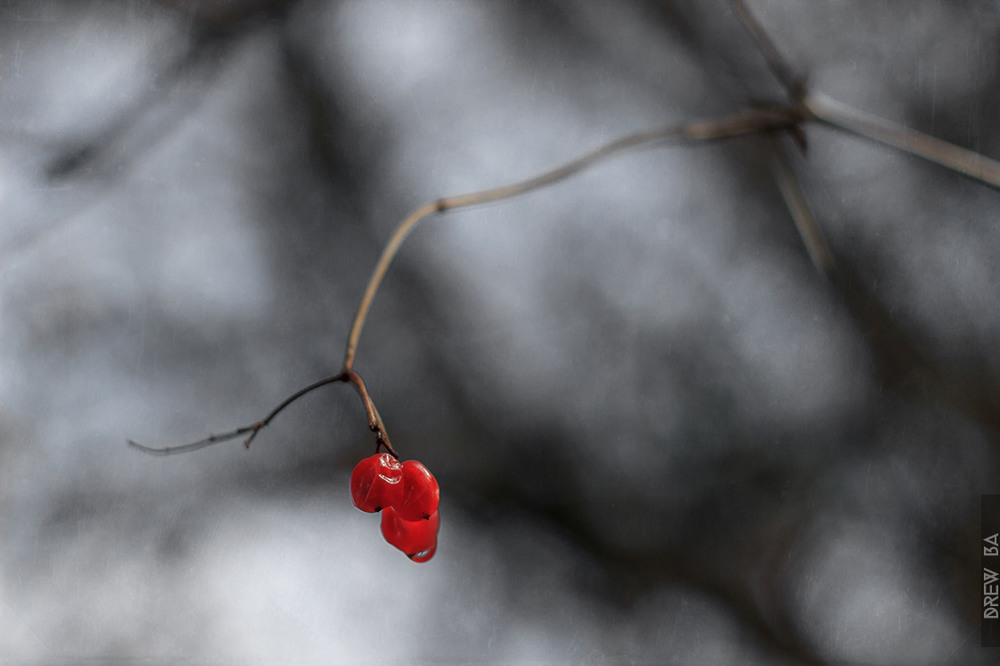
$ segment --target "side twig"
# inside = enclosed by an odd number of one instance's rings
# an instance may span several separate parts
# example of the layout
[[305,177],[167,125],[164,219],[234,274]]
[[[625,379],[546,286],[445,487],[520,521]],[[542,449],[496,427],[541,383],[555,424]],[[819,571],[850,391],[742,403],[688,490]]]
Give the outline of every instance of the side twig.
[[346,382],[355,385],[363,402],[370,429],[376,434],[376,449],[382,448],[398,459],[398,455],[392,446],[381,418],[377,411],[364,383],[360,375],[353,371],[345,371],[340,374],[319,380],[297,391],[285,399],[262,419],[250,425],[240,427],[228,433],[213,435],[198,441],[182,445],[166,447],[149,447],[130,439],[126,440],[129,445],[146,453],[159,456],[165,456],[191,452],[205,448],[214,444],[230,441],[249,434],[243,444],[248,449],[259,432],[287,407],[305,395],[321,387],[338,382]]
[[752,34],[759,49],[767,61],[774,75],[785,88],[793,101],[798,102],[803,96],[805,89],[805,77],[795,72],[782,55],[770,37],[753,15],[742,0],[732,0],[733,5],[741,20]]
[[832,278],[835,270],[834,258],[824,238],[817,221],[807,201],[789,160],[788,150],[781,142],[780,137],[774,137],[771,141],[771,168],[780,191],[804,245],[815,268],[828,279]]

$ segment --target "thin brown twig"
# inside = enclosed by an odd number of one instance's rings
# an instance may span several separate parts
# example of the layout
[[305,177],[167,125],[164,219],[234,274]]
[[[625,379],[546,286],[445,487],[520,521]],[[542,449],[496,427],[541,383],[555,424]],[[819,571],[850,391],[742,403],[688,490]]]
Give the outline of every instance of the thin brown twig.
[[353,371],[347,371],[319,380],[297,391],[285,399],[262,419],[250,425],[240,427],[230,432],[207,437],[198,441],[182,445],[165,447],[149,447],[128,438],[127,444],[151,455],[164,456],[192,452],[212,445],[229,441],[250,434],[243,443],[247,449],[259,432],[271,422],[275,417],[296,400],[317,389],[335,382],[346,382],[355,385],[362,399],[371,430],[376,433],[377,449],[382,446],[389,453],[398,459],[398,455],[392,446],[382,420],[373,403],[361,376]]
[[803,96],[802,104],[809,117],[866,139],[907,152],[996,188],[1000,189],[1000,162],[948,142],[851,107],[820,93]]
[[[789,106],[771,106],[713,120],[702,121],[631,134],[604,145],[556,168],[526,180],[492,189],[438,199],[419,208],[398,225],[381,253],[353,320],[346,346],[343,369],[340,374],[320,380],[289,396],[261,421],[184,445],[160,448],[149,447],[127,439],[129,445],[150,454],[163,456],[189,452],[248,435],[244,443],[247,448],[262,428],[294,401],[315,389],[337,381],[353,383],[359,391],[371,430],[376,433],[376,446],[398,457],[389,439],[384,423],[361,378],[353,369],[360,334],[374,298],[404,240],[418,222],[432,214],[518,196],[565,179],[610,157],[636,147],[662,141],[695,142],[710,141],[781,130],[793,131],[799,129],[801,123],[814,120],[828,124],[867,139],[905,151],[1000,189],[1000,162],[941,140],[851,108],[822,95],[804,95],[800,103]],[[833,268],[832,258],[784,154],[781,150],[772,162],[779,186],[814,263],[827,276]]]
[[517,196],[567,178],[605,159],[633,148],[668,139],[692,142],[716,140],[763,132],[792,128],[803,118],[797,108],[776,106],[751,110],[741,114],[630,134],[606,144],[556,168],[526,180],[492,189],[438,199],[419,208],[397,226],[382,252],[367,286],[352,323],[346,347],[344,365],[340,374],[317,381],[292,394],[271,411],[264,419],[224,434],[214,435],[188,444],[166,447],[150,447],[128,439],[129,445],[149,454],[163,456],[190,452],[248,435],[243,444],[248,447],[260,431],[288,406],[309,392],[331,383],[344,382],[354,384],[361,397],[370,429],[376,434],[376,449],[382,448],[395,457],[399,457],[392,445],[383,421],[361,377],[352,367],[361,331],[375,295],[404,240],[418,222],[431,214]]
[[348,381],[356,386],[364,405],[370,428],[376,435],[376,449],[383,447],[395,458],[399,458],[390,441],[382,419],[360,375],[355,371],[348,369],[343,372],[344,381]]
[[907,152],[1000,189],[1000,162],[934,137],[853,108],[819,93],[807,94],[804,76],[796,72],[782,55],[773,41],[742,0],[732,0],[732,4],[743,22],[754,37],[758,47],[765,57],[772,71],[789,93],[802,114],[803,120],[812,119],[849,132],[866,139]]
[[414,211],[397,226],[385,246],[372,273],[351,325],[344,356],[344,372],[350,371],[355,359],[359,338],[374,298],[391,264],[407,236],[420,221],[432,214],[518,196],[565,179],[606,159],[633,148],[671,139],[683,142],[711,141],[788,128],[803,120],[800,112],[797,108],[780,106],[752,110],[723,118],[671,126],[627,135],[604,145],[551,170],[525,180],[492,189],[438,199],[423,205]]
[[771,168],[779,189],[809,256],[816,269],[827,278],[832,278],[835,270],[834,259],[817,221],[809,206],[800,184],[792,168],[786,146],[782,144],[780,137],[773,137],[770,142],[771,152]]
[[[803,78],[796,76],[741,0],[733,0],[733,4],[753,34],[775,73],[793,96],[793,104],[760,107],[735,115],[629,134],[595,149],[551,170],[525,180],[491,189],[438,199],[419,207],[396,227],[379,257],[352,322],[345,349],[343,369],[339,375],[320,380],[289,396],[262,420],[226,433],[179,446],[159,448],[149,447],[128,439],[129,445],[156,456],[184,453],[248,435],[244,443],[248,447],[259,431],[292,402],[321,386],[338,381],[352,383],[358,388],[371,430],[376,433],[376,447],[398,457],[390,442],[383,421],[360,376],[353,369],[360,335],[375,296],[404,240],[419,222],[432,214],[518,196],[565,179],[615,155],[640,146],[671,140],[681,143],[709,141],[783,130],[801,135],[801,124],[811,121],[818,121],[875,142],[907,152],[1000,189],[1000,162],[936,138],[855,109],[820,94],[805,94]],[[779,187],[813,262],[824,275],[830,276],[835,268],[832,255],[809,208],[783,148],[776,145],[771,163]]]
[[755,42],[767,61],[773,73],[776,77],[787,90],[793,101],[798,102],[803,96],[805,89],[805,77],[795,72],[786,59],[782,55],[770,37],[753,15],[742,0],[732,0],[732,4],[743,22],[755,38]]

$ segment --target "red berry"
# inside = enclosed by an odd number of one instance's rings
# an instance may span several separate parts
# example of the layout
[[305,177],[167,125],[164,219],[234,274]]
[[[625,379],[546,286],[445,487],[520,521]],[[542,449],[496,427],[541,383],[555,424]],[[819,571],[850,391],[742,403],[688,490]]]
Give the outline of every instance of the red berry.
[[399,502],[393,505],[398,515],[405,520],[414,521],[430,518],[438,509],[440,494],[439,486],[435,478],[423,464],[414,460],[409,460],[402,463],[402,496]]
[[399,462],[388,453],[379,453],[364,459],[357,464],[351,474],[350,486],[352,499],[355,506],[364,512],[376,512],[388,507],[397,505],[403,497],[403,469]]
[[400,550],[415,562],[425,562],[432,558],[436,550],[439,525],[439,514],[435,510],[428,518],[415,521],[409,521],[402,518],[397,511],[389,506],[382,511],[381,531],[386,541]]
[[398,548],[414,561],[423,562],[430,560],[436,550],[437,536],[439,525],[439,515],[436,510],[428,519],[420,519],[416,521],[408,521],[402,518],[396,510],[390,508],[383,512],[382,521],[382,533],[388,542]]

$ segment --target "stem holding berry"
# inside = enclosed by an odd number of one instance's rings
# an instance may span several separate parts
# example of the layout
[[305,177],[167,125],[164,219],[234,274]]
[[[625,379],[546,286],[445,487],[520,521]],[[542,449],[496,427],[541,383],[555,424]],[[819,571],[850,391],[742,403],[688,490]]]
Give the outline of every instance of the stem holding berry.
[[345,349],[343,369],[340,374],[320,380],[292,394],[261,420],[233,431],[179,446],[159,448],[150,447],[128,440],[129,445],[154,455],[167,455],[190,452],[247,435],[244,445],[248,447],[260,430],[268,425],[275,416],[297,399],[318,388],[336,382],[353,383],[359,391],[371,430],[376,434],[376,448],[399,458],[390,442],[383,422],[360,376],[353,369],[360,336],[375,296],[406,237],[421,220],[433,214],[514,197],[563,180],[617,154],[645,145],[670,140],[681,142],[705,142],[756,134],[788,131],[795,136],[803,122],[818,121],[852,133],[863,138],[913,154],[1000,189],[1000,162],[935,138],[860,112],[823,96],[797,92],[800,98],[790,104],[762,107],[726,117],[629,134],[602,146],[556,168],[526,180],[492,189],[438,199],[419,207],[397,226],[380,255],[352,321]]
[[[620,153],[658,142],[699,143],[750,135],[790,135],[802,150],[806,147],[805,123],[820,123],[872,142],[901,150],[1000,189],[1000,162],[850,107],[806,88],[806,78],[792,68],[741,0],[731,0],[734,8],[755,38],[775,77],[784,85],[788,98],[785,102],[754,107],[736,115],[628,134],[532,178],[487,190],[437,199],[416,209],[395,228],[381,252],[350,324],[340,373],[312,383],[286,398],[261,420],[228,432],[180,446],[153,448],[128,440],[129,445],[151,454],[163,456],[194,451],[218,443],[243,437],[247,449],[260,431],[294,401],[320,387],[339,382],[353,384],[359,393],[370,429],[376,435],[375,455],[361,461],[352,473],[351,488],[354,504],[363,511],[382,511],[382,532],[386,539],[417,562],[430,560],[436,549],[439,491],[433,476],[418,461],[401,461],[390,441],[385,425],[360,375],[353,369],[361,334],[376,295],[403,243],[419,222],[433,214],[514,197],[557,183]],[[800,187],[783,146],[772,139],[771,169],[801,238],[817,270],[829,277],[835,273],[834,259]]]
[[283,410],[298,399],[316,389],[332,383],[343,382],[354,384],[360,394],[370,428],[376,435],[376,451],[383,449],[398,459],[398,454],[392,446],[382,420],[360,376],[353,368],[360,336],[375,296],[406,237],[420,221],[432,214],[515,197],[563,180],[611,157],[638,147],[672,139],[681,143],[711,141],[765,132],[789,130],[808,118],[800,106],[775,106],[755,109],[722,118],[638,132],[618,138],[555,168],[528,179],[496,188],[438,199],[419,207],[398,225],[386,244],[372,273],[353,319],[346,343],[343,366],[339,374],[322,379],[299,390],[284,400],[264,418],[250,425],[184,445],[160,448],[149,447],[128,439],[128,444],[147,453],[162,456],[190,452],[247,435],[243,445],[249,447],[259,431],[268,425]]

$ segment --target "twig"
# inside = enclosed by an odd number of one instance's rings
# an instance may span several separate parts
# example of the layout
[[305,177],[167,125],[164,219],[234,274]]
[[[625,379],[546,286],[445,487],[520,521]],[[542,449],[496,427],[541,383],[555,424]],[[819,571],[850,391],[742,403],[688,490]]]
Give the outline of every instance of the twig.
[[907,152],[982,182],[1000,190],[1000,162],[934,137],[853,108],[820,93],[805,95],[802,102],[804,108],[812,118],[867,139]]
[[398,455],[391,445],[387,432],[361,377],[355,371],[345,371],[340,374],[319,380],[290,395],[261,420],[254,423],[220,435],[212,435],[204,439],[187,444],[162,448],[150,447],[128,439],[127,444],[151,455],[164,456],[192,452],[215,444],[233,440],[249,433],[243,445],[248,448],[261,429],[267,426],[283,410],[298,399],[315,390],[332,383],[345,382],[354,384],[359,392],[364,406],[371,430],[376,433],[376,449],[383,447],[389,453],[398,459]]
[[829,279],[833,277],[835,266],[833,257],[791,166],[786,148],[780,141],[780,137],[773,137],[770,142],[771,150],[771,168],[783,198],[811,260],[819,272]]
[[806,94],[805,77],[795,72],[742,0],[732,0],[733,6],[754,37],[757,45],[767,60],[772,71],[789,93],[805,119],[813,119],[879,143],[902,150],[1000,189],[1000,162],[934,137],[853,108],[820,93]]
[[604,145],[554,169],[516,183],[478,192],[442,198],[424,205],[413,212],[396,227],[383,250],[367,285],[349,332],[344,358],[344,372],[350,371],[353,365],[361,332],[374,298],[403,242],[418,222],[432,214],[513,197],[529,192],[565,179],[602,161],[635,147],[673,139],[682,142],[711,141],[763,132],[790,128],[802,120],[801,112],[795,107],[779,107],[753,110],[719,119],[697,122],[630,134]]
[[352,369],[359,337],[375,295],[405,238],[418,222],[431,214],[517,196],[567,178],[605,159],[635,147],[669,139],[685,142],[710,141],[763,132],[793,128],[802,118],[801,111],[795,108],[778,106],[751,110],[744,113],[713,120],[697,122],[627,135],[602,146],[556,168],[529,179],[493,189],[438,199],[419,208],[397,226],[382,252],[367,286],[352,323],[346,347],[344,365],[340,374],[317,381],[289,396],[270,412],[265,418],[250,425],[184,445],[158,448],[127,440],[129,445],[149,454],[163,456],[191,452],[249,434],[243,444],[248,448],[259,432],[289,405],[313,390],[335,382],[354,383],[362,400],[370,428],[376,435],[376,451],[382,448],[395,457],[400,457],[392,446],[383,421],[369,394],[362,378]]
[[[803,77],[796,75],[741,0],[733,0],[733,5],[755,37],[771,68],[793,98],[792,104],[765,106],[722,118],[672,126],[626,135],[546,172],[525,180],[491,189],[438,199],[416,209],[396,227],[381,253],[353,318],[347,340],[342,373],[310,385],[288,397],[262,421],[185,445],[161,448],[148,447],[129,440],[130,445],[154,455],[168,455],[192,451],[249,434],[244,443],[248,447],[260,430],[288,405],[316,388],[339,381],[355,384],[362,399],[370,429],[376,433],[376,446],[395,456],[383,422],[361,378],[353,369],[360,336],[375,296],[406,237],[421,220],[433,214],[514,197],[556,183],[614,156],[634,148],[668,140],[683,143],[710,141],[768,132],[787,131],[804,146],[801,124],[811,121],[822,122],[875,142],[905,151],[1000,189],[1000,163],[971,151],[847,106],[820,94],[806,94]],[[819,271],[830,278],[835,268],[833,257],[808,206],[783,147],[777,144],[773,147],[771,163],[778,185],[812,261]]]
[[742,0],[732,0],[732,4],[743,22],[755,38],[755,42],[767,61],[773,73],[787,90],[793,101],[797,102],[802,98],[805,88],[805,77],[795,72],[781,54],[772,40],[746,6]]

